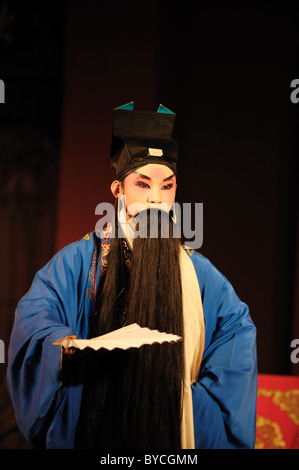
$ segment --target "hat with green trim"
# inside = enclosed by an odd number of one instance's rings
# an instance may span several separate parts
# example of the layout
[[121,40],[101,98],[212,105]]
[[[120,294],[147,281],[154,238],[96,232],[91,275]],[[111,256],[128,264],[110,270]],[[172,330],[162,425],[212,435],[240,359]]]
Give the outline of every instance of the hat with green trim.
[[160,104],[157,112],[134,111],[134,103],[133,101],[114,109],[113,120],[113,126],[111,150],[111,166],[116,175],[116,179],[121,181],[131,173],[142,166],[152,163],[167,165],[176,175],[176,170],[178,155],[178,145],[172,137],[175,118],[175,114],[167,108]]

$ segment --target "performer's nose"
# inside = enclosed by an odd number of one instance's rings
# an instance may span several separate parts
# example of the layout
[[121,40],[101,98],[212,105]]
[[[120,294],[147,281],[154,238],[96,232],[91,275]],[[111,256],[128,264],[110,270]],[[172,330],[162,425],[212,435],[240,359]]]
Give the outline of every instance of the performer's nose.
[[148,198],[147,202],[150,203],[154,204],[158,204],[162,202],[161,199],[159,190],[152,189],[152,190],[148,196]]
[[150,198],[147,202],[150,204],[161,204],[161,201],[155,200],[150,200]]

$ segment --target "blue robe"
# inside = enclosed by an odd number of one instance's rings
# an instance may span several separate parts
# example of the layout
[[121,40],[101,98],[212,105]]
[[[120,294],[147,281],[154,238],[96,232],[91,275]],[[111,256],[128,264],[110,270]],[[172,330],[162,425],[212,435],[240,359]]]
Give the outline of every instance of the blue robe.
[[[61,347],[52,343],[59,339],[73,334],[81,338],[88,338],[89,322],[93,314],[95,282],[99,285],[101,268],[105,261],[105,243],[95,258],[95,232],[61,249],[36,275],[29,291],[18,303],[8,353],[7,384],[18,426],[31,447],[43,446],[50,449],[63,448],[73,448],[75,430],[79,415],[82,389],[80,381],[65,385],[61,382]],[[205,326],[205,346],[197,382],[191,385],[192,389],[195,440],[195,447],[200,449],[225,448],[253,448],[255,443],[256,400],[257,392],[256,332],[247,306],[239,300],[230,283],[211,263],[208,259],[194,251],[186,249],[193,263],[198,279],[202,298]]]

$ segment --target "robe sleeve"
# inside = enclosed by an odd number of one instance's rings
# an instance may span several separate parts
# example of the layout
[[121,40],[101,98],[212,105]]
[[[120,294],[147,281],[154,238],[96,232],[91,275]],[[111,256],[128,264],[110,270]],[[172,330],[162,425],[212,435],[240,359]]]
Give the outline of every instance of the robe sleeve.
[[198,258],[194,264],[198,274],[201,291],[205,321],[205,348],[197,381],[192,387],[195,440],[195,446],[202,449],[221,448],[253,448],[255,443],[256,406],[257,388],[256,330],[251,319],[247,305],[240,301],[231,285],[223,275],[205,258]]
[[[52,447],[51,443],[47,443],[47,432],[55,427],[55,420],[59,422],[62,442],[67,424],[61,421],[62,413],[66,414],[66,390],[61,390],[61,376],[62,350],[60,346],[52,345],[54,341],[69,335],[78,335],[78,326],[83,320],[83,297],[81,293],[84,289],[82,278],[86,281],[87,277],[84,273],[84,265],[81,245],[88,242],[84,240],[67,246],[62,250],[43,268],[36,275],[29,291],[19,302],[16,311],[8,352],[7,385],[18,426],[20,430],[31,447]],[[90,259],[84,264],[90,265]],[[64,416],[65,420],[71,418]]]

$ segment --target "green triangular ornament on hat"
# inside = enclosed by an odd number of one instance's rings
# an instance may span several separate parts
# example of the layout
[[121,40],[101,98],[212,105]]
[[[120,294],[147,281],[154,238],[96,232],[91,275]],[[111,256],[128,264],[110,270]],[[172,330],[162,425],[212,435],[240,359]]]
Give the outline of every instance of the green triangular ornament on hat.
[[174,113],[163,105],[161,103],[158,108],[157,113],[170,114],[176,114]]
[[135,110],[134,109],[134,101],[132,101],[128,103],[120,106],[114,109],[132,110],[131,111]]

